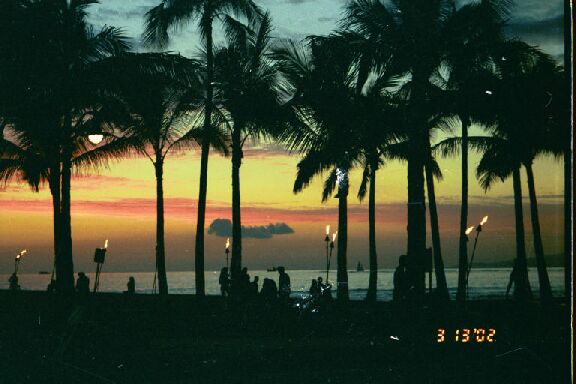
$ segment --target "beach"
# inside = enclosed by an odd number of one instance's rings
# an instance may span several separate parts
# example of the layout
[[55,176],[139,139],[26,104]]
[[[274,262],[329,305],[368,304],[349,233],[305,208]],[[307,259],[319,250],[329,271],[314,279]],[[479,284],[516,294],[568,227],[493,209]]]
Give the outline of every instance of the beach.
[[[379,303],[373,306],[363,302],[352,302],[344,306],[335,305],[327,312],[302,316],[289,307],[266,308],[256,301],[235,306],[218,297],[197,298],[190,295],[171,295],[165,298],[149,295],[97,294],[67,309],[57,297],[44,292],[11,292],[2,290],[0,294],[1,337],[0,368],[5,383],[331,383],[567,383],[570,368],[568,307],[560,299],[545,308],[536,302],[522,306],[511,301],[495,300],[478,300],[461,307],[454,302],[417,309],[396,308],[392,303]],[[455,331],[475,328],[495,329],[494,342],[456,341]],[[443,329],[446,336],[444,342],[439,342],[439,329]]]

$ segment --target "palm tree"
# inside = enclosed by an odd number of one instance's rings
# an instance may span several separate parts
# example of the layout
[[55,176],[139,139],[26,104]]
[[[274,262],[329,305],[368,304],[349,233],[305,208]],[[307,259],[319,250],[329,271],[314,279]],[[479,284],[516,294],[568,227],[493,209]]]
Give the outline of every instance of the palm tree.
[[561,73],[551,57],[524,43],[518,42],[508,42],[502,45],[502,54],[506,59],[498,66],[502,79],[497,89],[496,100],[498,107],[497,113],[499,126],[513,139],[517,142],[520,162],[526,170],[530,203],[533,238],[539,281],[540,298],[547,303],[552,297],[551,288],[545,260],[539,220],[537,199],[532,164],[537,157],[543,154],[561,155],[563,135],[562,128],[563,119],[559,115],[557,107],[563,100],[560,84],[562,80]]
[[[147,11],[144,38],[146,42],[162,47],[166,46],[169,38],[168,29],[172,27],[176,27],[193,20],[199,20],[199,28],[201,35],[205,40],[206,58],[206,72],[204,81],[205,89],[204,117],[203,128],[206,133],[211,132],[212,122],[212,114],[214,107],[214,85],[213,20],[224,21],[230,19],[231,13],[248,17],[250,19],[258,14],[259,10],[252,0],[163,0],[160,4]],[[198,204],[195,253],[196,295],[205,296],[204,257],[204,234],[207,188],[208,159],[210,147],[209,140],[202,140],[201,152],[200,181]]]
[[243,155],[243,146],[247,139],[257,140],[274,133],[285,113],[281,107],[277,90],[278,73],[269,55],[271,24],[269,14],[254,19],[248,26],[231,19],[227,19],[226,30],[228,37],[228,46],[220,49],[215,53],[215,77],[217,85],[217,105],[214,112],[226,122],[231,135],[232,171],[232,246],[231,271],[233,282],[241,271],[242,257],[241,210],[240,197],[240,171]]
[[[202,86],[200,80],[196,75],[199,71],[199,63],[178,56],[165,54],[126,54],[121,57],[107,62],[107,67],[111,67],[105,74],[108,82],[106,89],[118,98],[118,103],[125,108],[125,118],[117,118],[120,128],[121,144],[125,153],[131,150],[146,156],[154,166],[156,181],[156,269],[158,274],[159,290],[160,295],[168,295],[165,259],[164,223],[164,194],[163,183],[164,165],[167,155],[175,150],[180,150],[191,146],[201,139],[198,129],[194,129],[196,118],[201,114]],[[118,156],[119,145],[103,146],[94,153],[102,157],[109,155],[113,158]],[[94,157],[90,154],[79,160],[88,162]],[[220,149],[226,145],[221,137],[221,142],[216,143]],[[172,66],[172,70],[165,69]]]
[[[426,124],[430,116],[426,104],[434,98],[430,93],[430,85],[449,51],[450,45],[457,41],[465,42],[470,41],[477,30],[473,28],[454,29],[454,25],[474,25],[477,13],[468,11],[465,7],[456,9],[454,0],[421,0],[411,1],[393,0],[389,2],[378,0],[354,0],[347,5],[344,25],[352,30],[373,35],[383,52],[390,52],[394,68],[399,72],[410,76],[413,84],[410,99],[410,136],[411,146],[416,149],[408,161],[408,266],[413,286],[419,295],[423,295],[425,286],[423,262],[426,243],[424,184],[423,170],[426,162],[427,134]],[[498,2],[484,1],[491,8],[496,9]]]
[[[502,27],[509,14],[512,1],[498,1],[484,0],[480,2],[464,5],[456,12],[447,25],[447,47],[443,62],[444,66],[449,70],[449,77],[446,85],[453,99],[454,112],[461,122],[461,134],[462,140],[461,161],[462,195],[460,225],[459,250],[459,266],[457,300],[462,302],[466,297],[466,277],[468,268],[467,239],[465,232],[468,226],[468,130],[473,121],[484,123],[483,119],[482,103],[477,99],[482,96],[477,87],[486,86],[485,80],[489,75],[489,69],[493,60],[494,50],[504,39],[502,31]],[[467,38],[462,39],[463,31]]]
[[473,139],[484,147],[484,153],[477,169],[477,176],[482,187],[486,190],[490,188],[495,181],[499,179],[503,181],[507,177],[512,176],[514,196],[516,246],[516,279],[514,289],[514,296],[519,300],[524,301],[532,298],[528,275],[525,245],[525,235],[523,219],[521,179],[520,172],[521,163],[518,156],[518,146],[516,142],[505,137],[499,136],[496,131],[494,136],[489,138],[475,138]]
[[354,61],[354,53],[347,46],[343,40],[333,36],[327,37],[309,37],[307,50],[291,42],[276,50],[275,57],[280,69],[287,81],[286,87],[291,98],[287,104],[295,108],[302,123],[283,133],[281,139],[288,143],[289,148],[303,152],[306,156],[298,163],[298,171],[293,192],[298,192],[308,185],[314,176],[324,171],[330,170],[323,193],[323,201],[327,200],[333,190],[337,187],[338,209],[337,289],[338,300],[348,300],[347,249],[347,200],[349,188],[348,181],[349,170],[359,161],[360,147],[355,142],[358,136],[357,125],[356,82],[357,78],[351,69]]
[[[40,129],[45,137],[54,144],[49,153],[53,194],[58,195],[58,217],[55,221],[55,229],[58,233],[56,265],[57,289],[63,292],[74,292],[70,206],[70,187],[72,171],[72,161],[78,152],[90,147],[87,138],[89,129],[94,129],[93,120],[102,107],[102,102],[85,72],[94,64],[105,58],[127,50],[128,45],[121,31],[115,28],[106,27],[96,34],[86,21],[86,7],[99,2],[95,0],[65,2],[21,0],[13,9],[15,22],[9,26],[21,32],[16,40],[6,33],[0,44],[5,56],[1,64],[3,89],[9,89],[11,94],[0,96],[1,101],[9,100],[8,107],[2,106],[4,118],[20,126],[17,130]],[[33,126],[25,127],[23,116],[31,110],[38,111],[37,118],[42,119]],[[15,61],[23,64],[15,67]]]
[[361,150],[362,165],[364,169],[361,183],[358,193],[358,197],[361,202],[365,197],[369,185],[368,198],[369,217],[368,221],[369,231],[369,284],[366,299],[371,302],[376,301],[377,291],[377,277],[378,267],[376,247],[376,173],[383,164],[383,160],[386,156],[390,147],[398,143],[402,136],[400,113],[400,108],[388,89],[394,87],[397,83],[396,79],[385,72],[377,75],[373,73],[370,80],[365,84],[363,93],[358,95],[358,87],[356,98],[359,119],[358,130],[358,139]]

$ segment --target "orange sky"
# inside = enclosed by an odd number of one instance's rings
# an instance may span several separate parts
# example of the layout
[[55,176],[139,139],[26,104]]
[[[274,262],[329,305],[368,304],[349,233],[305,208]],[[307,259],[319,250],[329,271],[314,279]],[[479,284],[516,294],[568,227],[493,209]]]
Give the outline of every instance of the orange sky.
[[[323,261],[323,242],[324,226],[329,223],[335,231],[337,224],[337,199],[332,199],[324,204],[320,203],[322,179],[318,178],[302,193],[296,195],[291,192],[299,156],[289,154],[270,145],[247,148],[241,172],[242,205],[243,225],[265,225],[269,223],[286,222],[296,233],[275,236],[270,239],[244,239],[245,262],[250,269],[282,264],[290,268],[321,268]],[[109,237],[110,247],[106,270],[153,270],[154,260],[155,205],[154,170],[148,159],[124,159],[96,175],[87,175],[73,179],[72,199],[73,231],[76,270],[91,270],[93,249]],[[0,194],[0,220],[3,224],[0,233],[0,274],[12,269],[13,257],[21,248],[29,248],[22,271],[50,270],[52,246],[52,226],[50,194],[47,189],[35,194],[25,186],[10,184]],[[169,270],[192,270],[194,265],[193,254],[199,170],[199,152],[173,154],[166,162],[165,180],[167,263]],[[406,166],[392,161],[379,172],[377,182],[377,236],[379,260],[383,267],[392,267],[406,246]],[[470,223],[475,224],[485,213],[491,216],[482,239],[482,253],[477,255],[486,261],[512,257],[514,250],[514,229],[511,182],[499,183],[485,195],[477,183],[473,173],[479,157],[475,154],[471,155]],[[549,157],[536,161],[535,172],[546,253],[553,254],[562,252],[562,163]],[[456,265],[460,193],[459,158],[439,160],[445,179],[436,186],[444,253],[447,265]],[[212,154],[209,165],[207,227],[215,218],[231,218],[231,160]],[[356,170],[350,176],[350,266],[360,261],[367,265],[367,202],[359,203],[356,194],[361,174]],[[218,269],[224,262],[224,238],[206,235],[207,269]],[[529,208],[527,199],[524,204],[528,254],[532,255]],[[523,172],[524,197],[527,193]]]

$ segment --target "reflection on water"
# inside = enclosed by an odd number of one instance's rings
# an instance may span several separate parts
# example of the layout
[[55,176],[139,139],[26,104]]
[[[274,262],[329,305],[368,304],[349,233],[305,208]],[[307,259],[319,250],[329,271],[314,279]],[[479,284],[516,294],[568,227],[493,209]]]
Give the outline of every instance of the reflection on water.
[[[511,269],[503,268],[477,269],[470,272],[469,291],[469,298],[474,299],[504,297]],[[121,292],[127,289],[126,285],[130,276],[134,277],[136,281],[136,293],[153,293],[154,272],[110,273],[103,272],[100,277],[100,292]],[[168,272],[169,293],[174,294],[195,294],[194,272]],[[307,292],[312,279],[321,276],[325,279],[327,271],[303,270],[288,270],[291,280],[293,292]],[[351,299],[360,300],[364,298],[368,284],[369,271],[360,272],[349,271],[349,286]],[[19,274],[19,283],[24,290],[46,290],[51,275],[30,274]],[[392,269],[383,269],[378,272],[378,300],[392,300]],[[555,296],[563,296],[563,278],[564,274],[562,268],[548,268],[552,289]],[[217,271],[207,271],[206,276],[206,293],[210,295],[216,295],[220,294]],[[446,269],[446,276],[451,295],[455,297],[458,273],[457,269]],[[278,272],[258,271],[249,271],[251,278],[258,275],[261,283],[266,277],[278,280]],[[536,296],[538,293],[538,281],[536,269],[529,269],[529,276],[532,289]],[[0,274],[0,289],[8,289],[8,274]],[[92,287],[94,279],[94,273],[87,273]],[[335,280],[336,272],[330,271],[330,281]]]

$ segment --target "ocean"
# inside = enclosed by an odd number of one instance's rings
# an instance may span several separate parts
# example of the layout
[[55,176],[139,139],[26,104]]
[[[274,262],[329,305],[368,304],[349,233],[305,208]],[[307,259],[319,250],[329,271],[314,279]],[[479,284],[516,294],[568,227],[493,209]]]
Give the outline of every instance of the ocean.
[[[471,270],[469,281],[469,299],[495,299],[505,297],[506,289],[509,280],[510,268],[483,268]],[[109,272],[102,272],[100,276],[99,291],[120,293],[126,289],[126,284],[130,275],[136,279],[136,292],[142,294],[153,294],[154,272],[115,273]],[[167,276],[170,294],[194,294],[194,271],[187,272],[168,272]],[[286,270],[290,276],[293,294],[306,293],[310,286],[312,279],[321,276],[325,280],[327,271],[311,270]],[[352,269],[348,274],[350,296],[352,300],[363,300],[367,291],[369,271],[358,272]],[[392,299],[393,279],[394,269],[381,269],[378,273],[378,300],[387,301]],[[19,283],[22,290],[45,290],[50,280],[50,275],[42,274],[19,274]],[[563,281],[564,272],[563,268],[548,268],[553,294],[557,296],[563,296]],[[206,271],[206,294],[211,295],[220,295],[220,290],[218,282],[219,271]],[[446,276],[450,294],[454,299],[456,292],[458,271],[454,268],[447,268]],[[271,278],[278,281],[278,273],[260,270],[249,271],[250,277],[259,276],[261,286],[264,278]],[[532,267],[529,271],[529,279],[533,293],[538,296],[538,284],[537,271]],[[8,281],[9,275],[0,273],[0,289],[8,289]],[[329,278],[331,282],[335,281],[337,271],[330,271]],[[87,273],[92,289],[94,278],[94,273]],[[433,287],[435,282],[433,276]],[[428,274],[426,280],[428,282]]]

